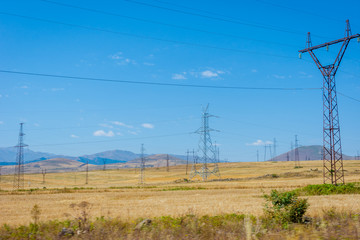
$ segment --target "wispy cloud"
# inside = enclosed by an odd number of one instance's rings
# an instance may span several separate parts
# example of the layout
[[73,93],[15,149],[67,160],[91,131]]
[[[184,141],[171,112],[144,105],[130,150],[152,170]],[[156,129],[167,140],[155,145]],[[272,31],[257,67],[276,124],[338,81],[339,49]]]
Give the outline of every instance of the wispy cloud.
[[155,64],[153,63],[147,62],[142,63],[146,66],[155,66]]
[[253,73],[257,73],[259,71],[256,69],[252,69],[251,72]]
[[208,70],[201,72],[201,76],[205,78],[210,78],[217,77],[220,75],[216,72],[210,71],[211,70]]
[[154,127],[154,125],[149,123],[143,123],[141,126],[144,128],[153,129]]
[[25,85],[20,87],[20,88],[24,89],[28,89],[29,87]]
[[115,136],[114,132],[112,131],[105,132],[104,130],[98,130],[93,133],[94,136],[100,136],[111,137]]
[[50,90],[54,92],[59,91],[63,91],[66,89],[62,88],[51,88]]
[[274,144],[273,143],[272,141],[268,141],[258,140],[252,143],[248,143],[245,145],[250,146],[262,146],[270,144]]
[[115,125],[128,128],[135,128],[131,125],[128,125],[122,122],[116,121],[115,121],[110,122],[114,125]]
[[70,137],[73,138],[78,138],[80,137],[74,134],[71,134]]
[[104,123],[100,123],[102,124],[99,124],[99,126],[107,128],[114,128],[112,125]]
[[2,121],[0,121],[0,125],[3,124],[5,123]]
[[127,57],[125,57],[123,56],[123,52],[117,52],[117,53],[110,56],[111,59],[115,61],[117,65],[127,65],[132,64],[134,65],[138,63],[134,60]]
[[172,79],[177,80],[183,80],[187,79],[185,76],[185,74],[173,74],[172,77]]
[[283,75],[273,74],[272,76],[277,79],[284,79],[287,77]]

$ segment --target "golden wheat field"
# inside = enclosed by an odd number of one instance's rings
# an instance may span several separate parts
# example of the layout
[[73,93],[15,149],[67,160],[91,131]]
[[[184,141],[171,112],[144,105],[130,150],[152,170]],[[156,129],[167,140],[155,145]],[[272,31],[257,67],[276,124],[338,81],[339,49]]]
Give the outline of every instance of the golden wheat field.
[[[139,185],[139,171],[135,169],[125,169],[89,172],[88,184],[85,184],[85,172],[49,173],[45,175],[45,184],[41,174],[25,174],[25,191],[13,191],[13,175],[1,176],[0,189],[0,224],[18,225],[30,223],[31,219],[31,210],[36,203],[41,208],[41,220],[65,219],[75,214],[69,206],[74,203],[85,201],[91,203],[91,217],[118,217],[129,222],[140,217],[147,218],[168,215],[173,216],[179,216],[187,214],[206,215],[215,215],[223,213],[239,213],[261,215],[264,202],[262,195],[273,189],[288,190],[312,184],[322,184],[322,161],[307,161],[301,163],[302,168],[294,168],[294,162],[229,163],[221,163],[219,167],[221,175],[221,181],[216,177],[212,177],[206,182],[202,182],[198,177],[189,182],[183,180],[189,176],[185,174],[185,165],[171,167],[168,173],[165,168],[147,168],[145,172],[145,184]],[[360,212],[360,195],[342,195],[314,196],[308,197],[310,205],[308,213],[311,216],[320,216],[325,208],[334,207],[340,210],[350,210]],[[344,161],[345,177],[345,182],[360,182],[360,161],[350,161]]]

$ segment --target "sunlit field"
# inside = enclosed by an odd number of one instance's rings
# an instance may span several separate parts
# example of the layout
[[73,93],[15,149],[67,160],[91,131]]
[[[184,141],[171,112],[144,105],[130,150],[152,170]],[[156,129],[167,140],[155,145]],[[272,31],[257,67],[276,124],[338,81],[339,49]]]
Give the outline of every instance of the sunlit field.
[[[219,164],[221,178],[211,177],[208,182],[203,182],[197,177],[188,183],[186,172],[186,166],[182,165],[171,167],[168,173],[165,168],[147,168],[145,172],[145,184],[139,185],[139,169],[126,169],[99,171],[90,171],[88,177],[88,184],[85,184],[86,178],[86,172],[47,173],[43,184],[43,174],[25,174],[25,191],[13,191],[13,175],[1,176],[0,209],[0,224],[18,225],[30,223],[31,219],[31,210],[36,203],[41,208],[41,220],[66,219],[73,215],[70,204],[86,201],[91,204],[91,217],[116,217],[125,221],[131,221],[138,218],[150,218],[160,216],[182,216],[187,214],[202,215],[215,215],[228,213],[249,214],[260,216],[263,212],[264,200],[261,196],[272,189],[289,190],[312,184],[323,184],[322,173],[322,161],[305,161],[301,163],[302,168],[294,168],[294,162],[226,163]],[[327,207],[335,206],[339,210],[345,210],[360,211],[360,195],[347,195],[312,196],[308,197],[310,205],[307,215],[314,216],[320,216]],[[345,182],[360,182],[360,161],[344,161],[345,177]],[[190,165],[188,172],[192,171]]]

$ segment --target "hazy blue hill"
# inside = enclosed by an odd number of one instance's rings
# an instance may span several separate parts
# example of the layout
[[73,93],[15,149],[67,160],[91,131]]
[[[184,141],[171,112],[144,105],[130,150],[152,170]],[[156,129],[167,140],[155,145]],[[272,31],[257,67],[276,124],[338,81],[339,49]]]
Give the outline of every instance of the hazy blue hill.
[[118,150],[109,150],[111,151],[106,151],[94,154],[89,155],[85,155],[78,157],[97,161],[101,161],[101,159],[105,159],[122,162],[126,162],[136,158],[140,156],[130,151]]
[[[322,160],[322,152],[323,146],[317,145],[311,145],[309,146],[302,146],[298,148],[299,154],[299,159],[300,161],[309,160]],[[287,155],[289,155],[289,161],[293,161],[295,157],[295,149],[293,149],[293,150],[279,155],[269,160],[276,161],[287,161]],[[346,160],[350,160],[354,159],[354,157],[343,154],[343,159]]]

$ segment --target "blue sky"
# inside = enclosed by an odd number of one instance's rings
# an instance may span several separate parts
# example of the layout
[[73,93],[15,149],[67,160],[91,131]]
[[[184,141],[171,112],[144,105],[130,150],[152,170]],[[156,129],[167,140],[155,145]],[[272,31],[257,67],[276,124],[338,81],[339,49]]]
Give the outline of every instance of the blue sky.
[[[53,2],[37,0],[8,0],[1,3],[0,22],[0,70],[160,83],[202,85],[278,88],[322,88],[322,77],[309,55],[305,54],[299,60],[297,51],[305,47],[306,32],[311,31],[314,45],[344,37],[345,20],[349,18],[353,34],[360,32],[358,10],[360,5],[358,1],[294,1],[267,0],[221,1],[120,0],[114,1],[57,0]],[[143,142],[147,153],[167,153],[184,154],[187,149],[197,148],[199,136],[192,133],[200,127],[202,106],[210,104],[209,112],[220,117],[210,119],[210,126],[220,131],[212,134],[213,140],[220,146],[221,158],[231,161],[255,161],[257,149],[262,161],[264,152],[263,143],[277,139],[277,154],[287,152],[296,133],[302,145],[322,144],[322,90],[252,90],[197,88],[102,82],[12,74],[2,72],[0,94],[0,147],[16,146],[19,123],[25,121],[26,142],[32,150],[77,156],[115,149],[128,150],[138,152]],[[353,156],[360,150],[359,102],[338,95],[343,152]],[[357,99],[360,92],[360,44],[354,39],[349,46],[337,75],[337,91]],[[331,63],[338,49],[335,45],[327,52],[321,49],[317,53],[323,63]],[[56,1],[76,7],[56,4]]]

